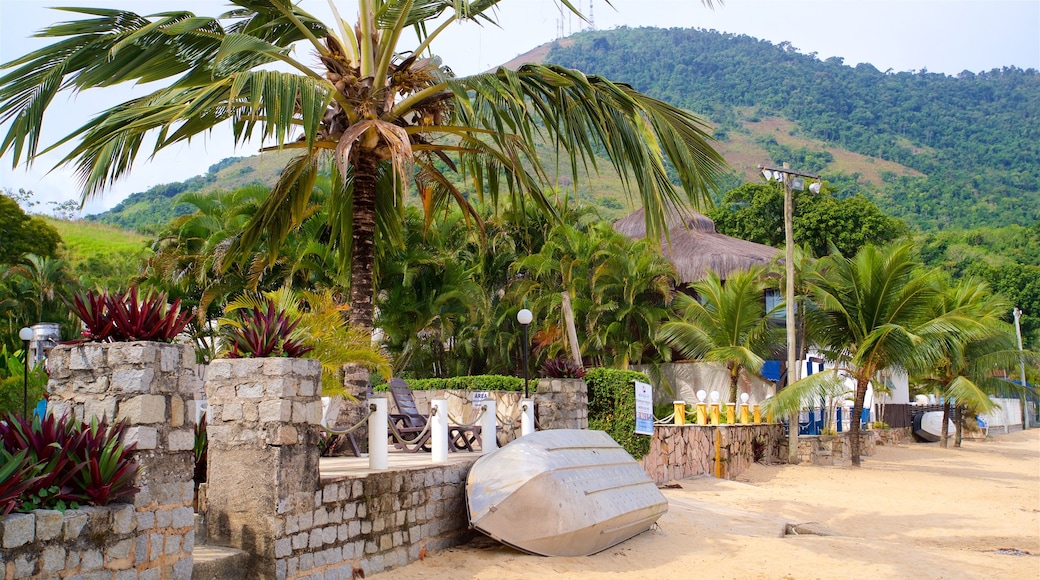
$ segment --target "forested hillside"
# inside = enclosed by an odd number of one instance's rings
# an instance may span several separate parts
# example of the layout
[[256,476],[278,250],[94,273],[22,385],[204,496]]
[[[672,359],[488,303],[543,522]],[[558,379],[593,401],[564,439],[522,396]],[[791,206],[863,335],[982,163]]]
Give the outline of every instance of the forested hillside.
[[[509,64],[542,59],[628,83],[652,95],[696,112],[714,125],[719,150],[736,171],[725,187],[737,187],[742,179],[757,181],[756,164],[789,162],[794,169],[822,173],[839,198],[863,193],[889,214],[903,219],[910,227],[928,232],[948,228],[998,227],[1013,224],[1032,226],[1040,215],[1040,72],[1010,68],[980,73],[964,72],[956,77],[926,72],[881,72],[869,65],[847,66],[837,57],[822,61],[785,43],[778,45],[744,36],[689,29],[624,29],[583,33],[535,50]],[[272,184],[283,164],[274,153],[259,157],[227,159],[211,167],[206,175],[136,193],[111,211],[92,219],[141,231],[152,231],[182,210],[172,207],[175,195],[187,191],[237,188],[250,183]],[[617,180],[606,174],[585,181],[577,196],[596,205],[605,218],[614,218],[634,209]],[[563,177],[558,181],[565,190],[570,179]]]
[[[813,54],[802,54],[787,42],[777,45],[749,37],[701,30],[642,28],[580,33],[553,45],[545,61],[602,75],[701,114],[716,124],[722,144],[735,132],[754,132],[748,127],[773,115],[796,122],[795,133],[858,153],[901,164],[918,172],[919,176],[883,171],[881,187],[859,184],[885,210],[923,228],[1015,224],[1032,225],[1040,215],[1040,72],[1013,68],[977,73],[965,71],[956,77],[926,72],[882,72],[865,63],[852,68],[836,57],[821,61]],[[833,157],[821,147],[786,147],[766,137],[758,139],[776,162],[788,161],[795,168],[827,174],[834,171]]]

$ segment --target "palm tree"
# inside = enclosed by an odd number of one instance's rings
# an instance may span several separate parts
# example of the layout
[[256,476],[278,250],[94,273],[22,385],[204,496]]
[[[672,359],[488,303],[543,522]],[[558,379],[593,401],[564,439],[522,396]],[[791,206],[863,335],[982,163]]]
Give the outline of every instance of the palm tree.
[[764,306],[764,269],[757,265],[748,270],[732,273],[724,282],[715,271],[709,271],[707,278],[692,285],[691,289],[696,295],[679,294],[672,305],[678,319],[663,324],[659,332],[663,341],[690,358],[725,363],[730,379],[729,402],[737,402],[739,376],[743,370],[758,374],[764,363],[764,356],[782,342],[784,329],[771,323]]
[[63,260],[39,256],[30,253],[23,255],[19,263],[8,267],[4,275],[23,282],[32,292],[28,295],[36,311],[32,313],[36,322],[62,322],[68,319],[68,310],[60,299],[76,287],[76,282],[67,271],[68,264]]
[[1013,332],[1007,323],[1000,319],[1011,309],[1006,301],[993,294],[986,283],[978,279],[968,278],[951,285],[947,280],[943,282],[942,293],[935,302],[934,315],[952,317],[957,316],[972,320],[982,328],[971,334],[949,333],[932,337],[937,343],[933,351],[939,357],[931,363],[921,380],[943,398],[943,420],[940,446],[944,448],[948,446],[948,428],[953,402],[956,406],[958,446],[965,412],[986,413],[996,408],[996,404],[988,397],[992,394],[1023,393],[1031,390],[995,375],[994,370],[1014,367],[1024,354],[1018,351]]
[[853,378],[856,384],[850,434],[853,466],[860,466],[860,420],[868,384],[886,369],[922,369],[937,358],[937,337],[959,332],[974,336],[980,326],[973,321],[954,315],[935,316],[934,303],[939,294],[935,272],[920,272],[911,255],[911,243],[899,243],[879,249],[873,246],[865,246],[851,259],[836,252],[822,259],[807,278],[811,288],[811,300],[805,308],[810,340],[818,346],[821,353],[836,365],[830,373],[817,373],[782,390],[769,404],[774,413],[787,413],[798,410],[807,394],[818,390],[823,381],[832,380],[842,372]]
[[[312,187],[321,169],[331,166],[333,182],[330,243],[338,245],[350,267],[350,321],[371,329],[374,293],[374,243],[398,238],[404,189],[413,183],[427,212],[454,202],[477,224],[481,218],[452,176],[466,177],[477,197],[495,204],[504,196],[517,208],[529,203],[552,215],[551,204],[543,192],[553,181],[534,150],[541,139],[555,144],[569,163],[576,184],[580,167],[598,168],[597,153],[603,153],[644,205],[651,238],[658,239],[667,203],[707,203],[723,164],[699,118],[607,79],[552,65],[529,65],[458,78],[433,54],[433,42],[456,21],[495,24],[497,0],[358,0],[356,26],[343,22],[334,2],[335,22],[330,27],[288,0],[231,0],[236,8],[219,18],[199,17],[182,10],[145,17],[121,9],[65,9],[91,18],[50,26],[37,35],[62,39],[3,66],[11,71],[0,79],[0,118],[10,120],[10,129],[0,145],[0,155],[12,150],[14,162],[31,162],[50,149],[39,150],[44,114],[60,90],[81,91],[128,82],[162,82],[162,88],[107,109],[57,143],[74,143],[61,163],[74,165],[83,184],[82,199],[87,200],[131,170],[147,135],[156,136],[153,153],[229,123],[238,142],[259,136],[277,148],[297,151],[237,243],[248,251],[264,233],[277,243],[305,219]],[[317,55],[312,66],[298,58],[307,49]],[[673,169],[685,193],[680,193],[667,175]],[[404,38],[408,29],[417,32],[413,43]],[[571,1],[561,2],[577,14]],[[273,63],[291,71],[271,69]]]
[[609,228],[607,243],[592,273],[590,291],[592,304],[587,319],[588,334],[586,350],[599,354],[600,365],[627,369],[630,364],[641,364],[645,355],[663,350],[657,343],[658,332],[662,323],[668,319],[667,304],[671,301],[677,278],[674,266],[661,254],[649,239],[633,240]]

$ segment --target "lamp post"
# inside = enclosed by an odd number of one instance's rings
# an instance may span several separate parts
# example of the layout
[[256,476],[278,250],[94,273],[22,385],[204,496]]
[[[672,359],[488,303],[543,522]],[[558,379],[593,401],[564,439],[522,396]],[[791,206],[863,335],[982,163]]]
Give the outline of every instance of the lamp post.
[[[1014,307],[1013,314],[1015,325],[1017,342],[1020,353],[1019,361],[1020,365],[1020,384],[1024,387],[1027,385],[1025,372],[1024,357],[1022,356],[1023,344],[1020,325],[1020,320],[1022,315],[1022,311],[1019,307]],[[1026,411],[1026,399],[1024,393],[1020,398],[1022,409],[1023,430],[1028,428],[1028,417]]]
[[[787,340],[787,384],[797,381],[799,376],[796,354],[795,299],[794,267],[793,212],[793,189],[804,190],[804,178],[818,180],[809,187],[813,193],[819,193],[820,187],[819,176],[815,174],[793,171],[786,164],[781,168],[759,165],[758,168],[767,180],[783,181],[784,189],[785,270],[786,281],[785,304],[785,316]],[[789,462],[794,463],[797,458],[797,437],[798,419],[796,411],[789,420]]]
[[517,316],[517,321],[522,325],[523,355],[524,389],[524,399],[528,398],[529,365],[528,361],[529,353],[528,327],[533,319],[533,313],[528,309],[525,308],[518,311]]
[[23,351],[24,357],[23,392],[23,417],[28,418],[27,408],[28,388],[27,390],[29,366],[29,346],[34,334],[33,330],[28,327],[22,327],[19,332],[19,338],[23,341],[24,347]]

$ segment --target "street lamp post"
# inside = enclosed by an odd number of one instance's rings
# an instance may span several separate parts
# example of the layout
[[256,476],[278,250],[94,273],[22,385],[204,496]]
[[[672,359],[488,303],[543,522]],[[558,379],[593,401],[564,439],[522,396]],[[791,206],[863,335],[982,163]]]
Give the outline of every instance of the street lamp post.
[[[804,178],[808,178],[818,180],[810,186],[810,190],[817,194],[820,190],[819,176],[815,174],[793,171],[786,164],[781,168],[759,165],[758,168],[767,180],[783,181],[784,189],[785,270],[786,281],[785,296],[786,309],[785,316],[787,343],[787,384],[797,381],[800,375],[797,363],[796,348],[794,260],[793,219],[793,189],[804,190]],[[798,417],[796,411],[789,419],[789,462],[794,463],[797,458]]]
[[[1020,383],[1024,388],[1027,384],[1025,372],[1024,358],[1022,354],[1023,348],[1023,344],[1020,325],[1020,321],[1022,314],[1022,310],[1016,306],[1013,311],[1013,315],[1015,323],[1017,342],[1020,353],[1019,359],[1020,367]],[[1028,418],[1026,410],[1026,397],[1024,391],[1020,398],[1023,425],[1023,429],[1028,429]]]
[[528,387],[529,375],[528,363],[529,357],[528,351],[529,351],[528,327],[533,319],[533,315],[531,311],[525,308],[517,312],[517,321],[522,325],[523,355],[524,389],[524,398],[527,399],[529,391]]
[[29,346],[34,334],[33,330],[28,327],[22,327],[19,332],[19,338],[23,341],[24,347],[23,351],[24,359],[23,388],[23,417],[28,419],[28,406],[27,402],[28,398],[28,392],[29,354]]

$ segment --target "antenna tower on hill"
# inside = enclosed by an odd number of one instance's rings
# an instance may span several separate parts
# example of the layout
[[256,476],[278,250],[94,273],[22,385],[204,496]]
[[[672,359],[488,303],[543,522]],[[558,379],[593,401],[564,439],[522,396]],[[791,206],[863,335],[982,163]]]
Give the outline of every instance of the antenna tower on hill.
[[595,31],[596,29],[594,18],[594,12],[593,7],[594,3],[593,0],[589,0],[588,23],[590,30]]

